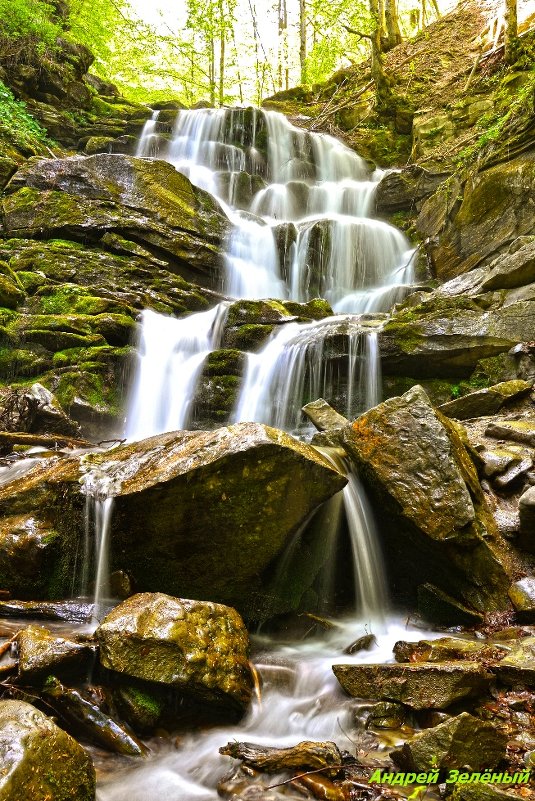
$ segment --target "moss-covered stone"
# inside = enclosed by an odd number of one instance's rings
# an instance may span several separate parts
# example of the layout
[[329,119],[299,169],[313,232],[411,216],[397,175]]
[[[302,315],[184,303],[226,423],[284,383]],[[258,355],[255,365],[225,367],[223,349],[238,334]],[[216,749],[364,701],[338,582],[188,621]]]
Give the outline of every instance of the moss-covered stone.
[[50,674],[62,675],[66,674],[71,675],[77,672],[82,673],[93,651],[86,645],[56,635],[42,626],[30,625],[21,631],[18,635],[17,640],[19,651],[19,676],[23,684],[41,684],[44,677]]
[[203,701],[225,706],[240,712],[246,711],[252,696],[253,681],[248,661],[249,642],[247,632],[240,616],[234,609],[218,604],[174,598],[160,593],[156,594],[143,593],[131,597],[108,614],[95,632],[100,646],[100,660],[104,667],[129,676],[170,686]]
[[469,772],[474,772],[493,770],[505,757],[508,735],[499,731],[492,723],[480,720],[464,711],[463,713],[419,734],[402,748],[391,753],[391,757],[395,764],[405,770],[420,772],[439,769],[449,770],[458,769]]
[[20,801],[25,798],[34,801],[95,801],[95,771],[90,757],[74,739],[60,728],[48,717],[29,704],[22,701],[0,701],[0,753],[2,757],[2,770],[0,774],[0,795],[3,801]]
[[228,224],[212,197],[198,189],[166,162],[135,159],[129,156],[101,154],[93,156],[33,161],[17,173],[10,183],[10,194],[3,199],[4,227],[9,236],[50,236],[66,231],[77,239],[97,241],[105,232],[123,232],[168,255],[174,264],[204,275],[206,280],[218,269],[221,241]]

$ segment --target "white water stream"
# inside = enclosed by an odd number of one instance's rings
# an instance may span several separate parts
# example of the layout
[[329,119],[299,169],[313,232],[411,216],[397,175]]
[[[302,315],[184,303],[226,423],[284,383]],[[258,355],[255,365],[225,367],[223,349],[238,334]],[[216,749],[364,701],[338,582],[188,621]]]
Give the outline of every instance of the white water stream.
[[[224,288],[232,298],[278,298],[304,302],[319,296],[328,299],[337,315],[310,325],[291,322],[278,326],[262,350],[247,355],[247,365],[233,421],[261,421],[296,433],[302,425],[301,405],[320,396],[345,398],[345,413],[352,416],[380,401],[380,367],[377,332],[380,316],[371,318],[364,313],[387,312],[394,302],[404,296],[412,279],[412,251],[402,232],[372,217],[374,191],[383,173],[371,173],[365,161],[332,137],[308,133],[292,126],[281,114],[251,109],[180,111],[170,143],[158,133],[158,113],[146,125],[136,155],[167,159],[196,184],[216,196],[233,224],[226,248]],[[131,765],[99,781],[98,801],[215,801],[217,784],[231,763],[217,752],[231,738],[272,745],[293,745],[305,739],[337,741],[342,748],[355,751],[349,736],[355,732],[354,704],[343,697],[331,670],[334,662],[389,661],[395,639],[418,639],[423,635],[388,620],[385,581],[372,512],[357,477],[352,474],[342,496],[353,556],[355,588],[355,614],[323,638],[290,645],[257,640],[255,661],[264,683],[261,703],[256,702],[241,725],[188,735],[177,746],[154,742],[155,755],[138,767]],[[228,304],[222,304],[212,310],[177,320],[146,311],[142,320],[139,369],[131,397],[125,434],[131,441],[192,423],[192,402],[206,355],[220,346]],[[343,648],[371,629],[379,641],[374,650],[353,656],[342,655]],[[326,534],[335,553],[342,506],[340,497],[333,499]],[[339,338],[345,340],[344,355],[333,359],[339,370],[329,367]],[[336,454],[324,453],[339,470],[348,469]]]

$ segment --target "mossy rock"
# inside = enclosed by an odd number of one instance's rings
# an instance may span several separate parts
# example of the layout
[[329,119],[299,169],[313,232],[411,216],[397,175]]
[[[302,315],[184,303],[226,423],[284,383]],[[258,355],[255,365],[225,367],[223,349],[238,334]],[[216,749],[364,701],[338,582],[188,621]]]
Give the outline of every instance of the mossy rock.
[[95,801],[95,771],[90,757],[74,739],[55,724],[53,720],[25,701],[0,701],[0,752],[3,757],[0,778],[0,796],[3,801],[20,801],[25,798],[34,801]]
[[103,666],[121,674],[171,687],[204,702],[228,708],[230,713],[244,713],[252,698],[253,680],[248,661],[249,642],[247,632],[239,614],[232,608],[219,604],[175,598],[161,593],[141,593],[126,600],[106,616],[95,633],[100,647],[100,661]]

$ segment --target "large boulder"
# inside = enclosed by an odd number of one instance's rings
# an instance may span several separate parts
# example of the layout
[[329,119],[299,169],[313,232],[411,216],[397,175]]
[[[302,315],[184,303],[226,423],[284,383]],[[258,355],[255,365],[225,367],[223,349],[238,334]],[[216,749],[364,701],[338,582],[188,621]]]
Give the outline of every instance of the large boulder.
[[489,507],[481,489],[475,468],[455,427],[433,407],[423,389],[417,385],[400,397],[391,398],[363,415],[343,431],[344,444],[376,503],[386,540],[386,554],[396,590],[412,602],[419,584],[430,583],[471,607],[480,611],[503,609],[509,606],[507,591],[510,583],[511,557],[503,539],[498,535]]
[[461,397],[442,404],[439,408],[442,413],[451,418],[461,420],[494,414],[499,411],[504,404],[514,401],[528,394],[533,388],[533,383],[520,380],[510,380],[512,381],[501,382],[491,387],[480,389]]
[[48,717],[25,701],[0,701],[0,792],[1,801],[19,801],[26,799],[33,801],[92,801],[95,797],[95,771],[90,757],[74,739],[60,728]]
[[219,604],[180,599],[162,594],[141,593],[133,596],[110,612],[97,629],[96,636],[100,645],[100,660],[103,666],[127,676],[167,685],[195,699],[243,713],[247,708],[252,697],[253,682],[248,660],[248,635],[240,615],[232,608]]
[[397,664],[342,664],[332,666],[335,675],[344,690],[351,696],[364,699],[386,700],[400,702],[416,710],[425,709],[445,709],[460,699],[479,695],[485,691],[493,677],[482,666],[473,662],[451,661],[440,663]]
[[3,227],[6,237],[52,237],[61,232],[79,240],[97,240],[106,233],[121,233],[143,243],[150,250],[168,254],[175,269],[209,282],[219,267],[221,242],[228,224],[218,205],[209,194],[193,186],[190,181],[166,162],[140,159],[118,154],[98,154],[85,157],[77,156],[60,159],[31,159],[10,181],[3,203]]
[[209,432],[173,432],[85,457],[83,461],[85,471],[95,468],[110,481],[115,497],[111,534],[113,565],[132,574],[139,589],[146,591],[162,591],[176,596],[218,601],[235,606],[249,617],[266,613],[262,577],[315,509],[345,485],[348,480],[333,469],[316,450],[275,429],[255,423],[241,423]]
[[[111,529],[111,555],[113,567],[131,575],[138,590],[165,592],[178,596],[229,603],[255,619],[269,616],[271,600],[266,589],[275,564],[295,534],[323,502],[343,488],[347,480],[314,449],[277,430],[256,423],[243,423],[207,432],[172,432],[102,452],[52,457],[28,463],[0,488],[0,587],[21,598],[59,598],[72,591],[77,549],[82,536],[85,499],[80,487],[91,471],[106,482],[114,501]],[[322,564],[308,574],[299,595],[311,586]],[[295,598],[285,607],[281,611],[292,609]]]

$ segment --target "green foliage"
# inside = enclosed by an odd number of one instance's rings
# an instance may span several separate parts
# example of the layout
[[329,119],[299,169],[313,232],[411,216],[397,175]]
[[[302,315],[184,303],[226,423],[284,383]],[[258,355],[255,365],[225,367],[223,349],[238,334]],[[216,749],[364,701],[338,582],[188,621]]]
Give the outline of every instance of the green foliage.
[[16,100],[8,87],[0,80],[0,131],[16,145],[24,150],[31,150],[38,144],[44,144],[48,142],[46,132],[34,118],[27,111],[24,102]]
[[62,33],[62,27],[59,21],[55,18],[53,6],[44,0],[0,0],[0,19],[2,23],[0,37],[0,56],[4,62],[9,60],[14,61],[23,59],[27,55],[28,49],[33,49],[40,55],[55,48],[56,39]]

